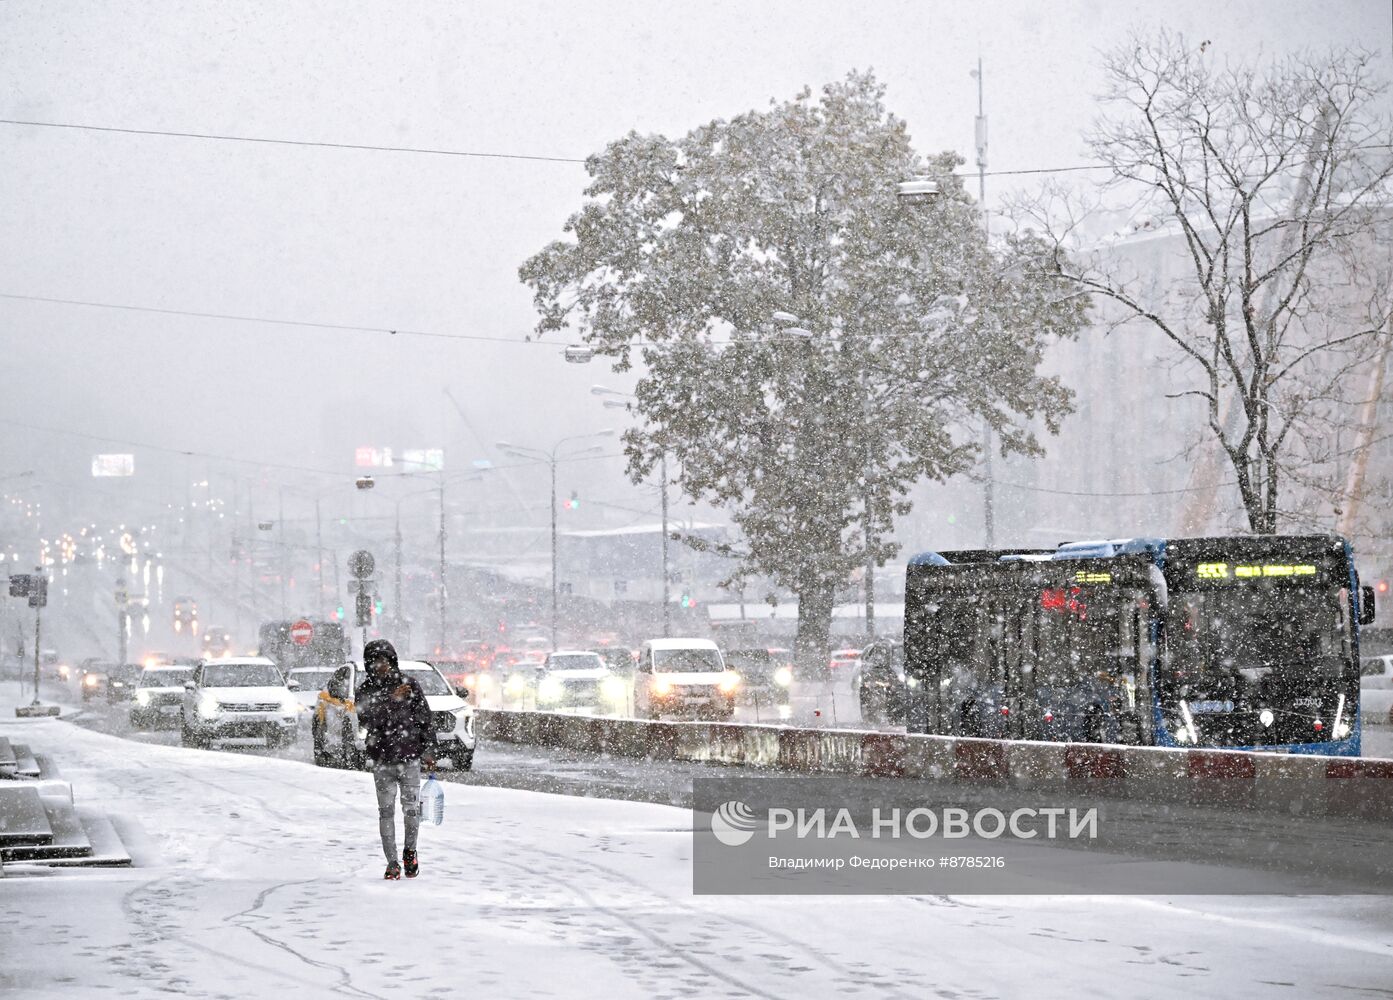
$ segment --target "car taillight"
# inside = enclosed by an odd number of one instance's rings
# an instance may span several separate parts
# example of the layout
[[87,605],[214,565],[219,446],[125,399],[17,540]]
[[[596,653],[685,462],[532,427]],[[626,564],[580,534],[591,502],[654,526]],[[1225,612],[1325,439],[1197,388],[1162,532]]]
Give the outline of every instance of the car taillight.
[[1054,718],[1052,711],[1047,710],[1044,716],[1044,721],[1048,723],[1052,722]]
[[1002,706],[1000,710],[1001,715],[1005,716],[1009,716],[1010,712],[1009,706]]

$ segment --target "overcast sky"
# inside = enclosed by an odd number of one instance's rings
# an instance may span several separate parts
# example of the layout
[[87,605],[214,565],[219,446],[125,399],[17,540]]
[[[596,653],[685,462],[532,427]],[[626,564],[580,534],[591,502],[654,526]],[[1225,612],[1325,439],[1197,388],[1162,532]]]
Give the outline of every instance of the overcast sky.
[[[92,453],[158,447],[324,470],[351,470],[353,444],[446,448],[457,470],[501,438],[533,446],[616,423],[587,391],[592,382],[620,383],[600,365],[566,366],[555,347],[522,344],[534,317],[517,265],[551,239],[580,204],[585,175],[580,163],[332,149],[0,125],[0,293],[426,332],[427,337],[214,320],[0,298],[0,469],[44,466],[51,475],[82,480]],[[887,102],[924,153],[955,148],[970,160],[977,87],[968,72],[982,56],[993,171],[1080,164],[1079,132],[1096,113],[1099,53],[1135,30],[1168,26],[1237,59],[1309,46],[1361,44],[1387,56],[1393,33],[1389,0],[1209,2],[743,3],[582,3],[144,2],[9,0],[0,4],[0,117],[58,123],[579,159],[630,130],[677,135],[870,66],[888,88]],[[611,477],[610,496],[623,497],[617,460],[585,474]],[[443,395],[448,387],[464,406],[473,435]],[[23,428],[24,424],[111,438],[110,442]],[[1013,181],[989,178],[989,201]]]

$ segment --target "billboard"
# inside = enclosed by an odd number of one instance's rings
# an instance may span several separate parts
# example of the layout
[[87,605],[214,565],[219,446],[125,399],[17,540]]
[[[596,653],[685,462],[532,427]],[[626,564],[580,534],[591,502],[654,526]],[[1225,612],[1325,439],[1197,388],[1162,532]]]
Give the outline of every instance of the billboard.
[[134,454],[99,454],[93,456],[90,474],[94,477],[128,477],[134,475]]
[[374,468],[391,467],[393,463],[393,453],[390,447],[360,446],[355,449],[355,465],[360,468]]

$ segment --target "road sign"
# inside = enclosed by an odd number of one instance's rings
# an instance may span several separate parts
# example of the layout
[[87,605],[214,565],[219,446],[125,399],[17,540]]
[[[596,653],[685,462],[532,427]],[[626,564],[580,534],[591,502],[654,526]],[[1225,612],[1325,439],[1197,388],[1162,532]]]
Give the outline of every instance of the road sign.
[[114,595],[116,603],[118,607],[123,607],[127,605],[129,596],[127,589],[125,579],[117,579]]
[[48,580],[44,575],[31,577],[28,602],[29,606],[37,608],[46,606],[47,600],[47,588]]
[[377,580],[373,579],[354,579],[347,581],[346,587],[349,592],[355,594],[360,592],[371,593],[375,592],[377,584]]
[[295,622],[290,629],[290,637],[296,645],[303,646],[308,645],[311,641],[313,637],[314,631],[312,623],[304,619]]
[[32,577],[27,574],[17,574],[9,576],[9,595],[12,597],[26,597],[30,592]]
[[363,579],[371,576],[375,568],[375,560],[371,553],[366,550],[357,550],[350,556],[348,566],[353,576]]
[[356,622],[358,626],[366,627],[372,624],[372,599],[368,593],[359,591],[355,600]]

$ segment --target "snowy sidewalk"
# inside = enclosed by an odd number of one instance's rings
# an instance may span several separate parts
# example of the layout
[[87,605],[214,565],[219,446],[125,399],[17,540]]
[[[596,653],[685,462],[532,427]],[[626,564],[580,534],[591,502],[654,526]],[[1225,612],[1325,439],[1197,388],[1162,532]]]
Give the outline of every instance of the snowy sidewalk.
[[1172,902],[1125,898],[692,897],[687,809],[451,784],[447,789],[446,825],[422,829],[420,879],[384,883],[370,776],[264,757],[126,742],[58,720],[5,720],[0,730],[53,753],[78,797],[144,828],[143,867],[0,878],[0,937],[0,995],[19,997],[159,996],[210,997],[509,997],[928,996],[940,989],[973,996],[1192,997],[1198,992],[1256,997],[1281,980],[1311,995],[1385,988],[1393,978],[1393,908],[1382,898],[1189,898]]

